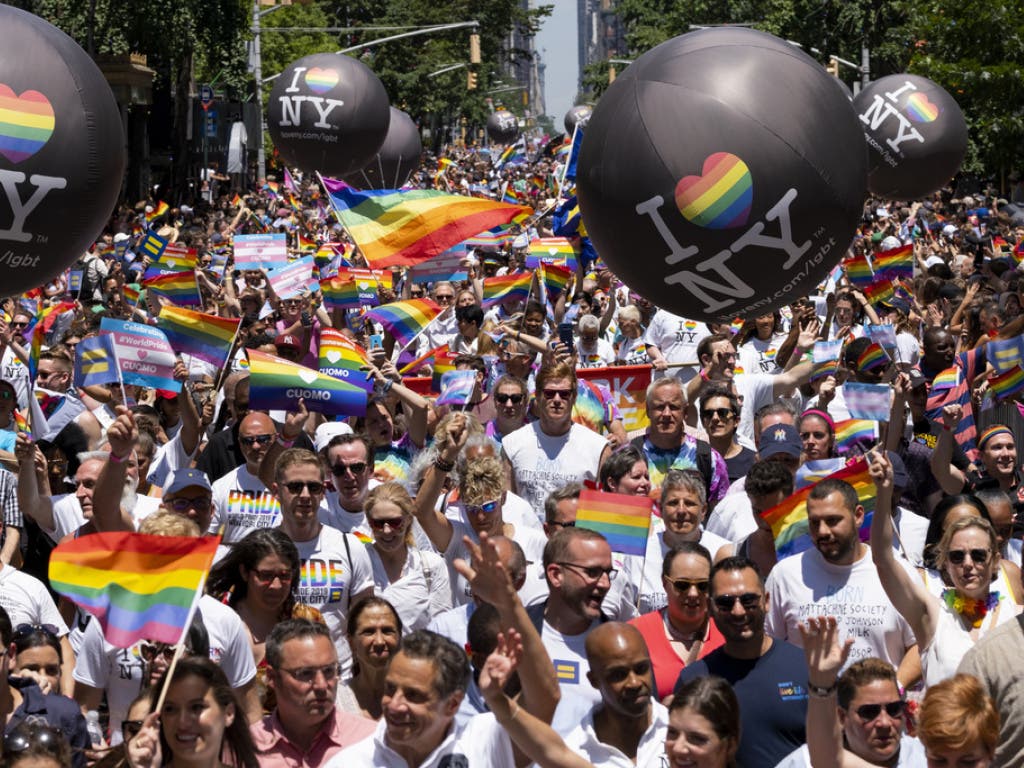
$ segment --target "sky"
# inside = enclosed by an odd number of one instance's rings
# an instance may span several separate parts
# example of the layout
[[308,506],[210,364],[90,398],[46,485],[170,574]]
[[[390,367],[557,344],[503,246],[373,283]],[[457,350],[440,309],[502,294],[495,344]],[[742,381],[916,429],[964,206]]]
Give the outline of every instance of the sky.
[[543,21],[543,25],[535,40],[535,47],[539,51],[546,66],[545,81],[546,112],[555,118],[556,127],[561,128],[562,117],[574,104],[578,80],[577,37],[577,0],[534,0],[534,4],[542,3],[555,6],[552,15]]

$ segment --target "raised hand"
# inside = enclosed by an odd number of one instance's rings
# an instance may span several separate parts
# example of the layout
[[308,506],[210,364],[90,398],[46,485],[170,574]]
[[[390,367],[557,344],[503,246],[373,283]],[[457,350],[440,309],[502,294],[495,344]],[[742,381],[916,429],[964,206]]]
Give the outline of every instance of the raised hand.
[[472,555],[469,563],[461,559],[456,559],[454,563],[456,569],[467,581],[474,596],[495,606],[508,605],[514,600],[516,594],[511,578],[499,557],[497,548],[485,533],[481,533],[479,545],[474,542],[467,536],[462,539]]
[[107,430],[107,439],[110,445],[112,455],[120,458],[124,458],[130,455],[134,448],[139,432],[134,416],[126,406],[119,404],[116,408],[117,417]]
[[836,617],[829,617],[809,617],[806,623],[798,624],[808,666],[808,682],[816,687],[829,688],[834,684],[849,655],[854,639],[848,638],[840,644]]
[[479,687],[485,699],[502,695],[508,683],[515,671],[522,656],[523,650],[519,633],[513,629],[509,629],[507,633],[499,633],[497,647],[488,657],[480,673],[479,680]]

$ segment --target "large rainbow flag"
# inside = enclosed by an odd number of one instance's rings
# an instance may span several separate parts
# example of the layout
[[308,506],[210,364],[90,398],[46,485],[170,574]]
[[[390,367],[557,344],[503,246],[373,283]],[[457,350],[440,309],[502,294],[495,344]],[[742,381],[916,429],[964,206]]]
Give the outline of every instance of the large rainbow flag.
[[375,267],[405,265],[410,266],[438,255],[465,239],[496,226],[523,219],[530,215],[533,209],[482,199],[453,195],[437,190],[357,190],[342,181],[324,178],[323,182],[339,221],[346,228],[370,266]]
[[50,557],[49,580],[54,589],[97,618],[108,642],[119,648],[127,648],[143,638],[175,645],[180,641],[201,592],[221,537],[188,538],[147,535],[130,532],[109,532],[92,534],[64,542],[54,549]]
[[308,409],[326,414],[363,416],[366,412],[367,393],[365,389],[320,372],[275,356],[251,349],[247,350],[250,374],[250,405],[253,409],[294,411],[301,397]]
[[484,279],[482,291],[483,295],[481,305],[485,309],[508,300],[520,302],[526,301],[530,293],[533,276],[532,272],[494,277]]
[[653,507],[653,500],[647,497],[610,493],[585,489],[581,492],[577,508],[576,526],[596,531],[605,536],[614,553],[644,557]]
[[[771,527],[775,541],[775,547],[779,559],[801,552],[813,546],[809,533],[807,518],[807,499],[817,482],[796,492],[780,504],[762,513],[762,517]],[[860,502],[866,513],[858,534],[863,542],[868,540],[876,492],[876,487],[870,475],[866,457],[861,457],[825,478],[841,479],[853,486]]]
[[386,328],[401,346],[406,345],[442,312],[442,308],[430,299],[421,298],[392,302],[372,309],[366,312],[365,318],[378,322]]
[[168,273],[143,281],[143,285],[150,291],[164,296],[177,305],[201,306],[201,296],[196,282],[194,270]]
[[241,320],[210,315],[179,307],[163,305],[157,320],[157,326],[163,330],[175,352],[187,354],[207,362],[219,368],[225,365]]

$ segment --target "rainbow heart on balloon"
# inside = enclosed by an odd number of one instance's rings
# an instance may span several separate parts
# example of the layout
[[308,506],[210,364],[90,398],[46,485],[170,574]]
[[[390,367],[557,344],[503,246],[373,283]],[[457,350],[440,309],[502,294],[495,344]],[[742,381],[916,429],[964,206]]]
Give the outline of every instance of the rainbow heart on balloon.
[[19,163],[35,154],[45,145],[53,133],[55,125],[55,117],[51,103],[43,94],[33,90],[27,90],[18,96],[8,85],[0,83],[0,154],[13,163]]
[[325,93],[333,88],[338,82],[338,74],[335,70],[316,67],[312,67],[306,73],[305,78],[305,82],[308,88],[318,95]]
[[927,95],[919,91],[910,95],[907,100],[906,106],[908,117],[913,121],[919,123],[929,123],[934,121],[938,116],[940,112],[939,107],[928,99]]
[[707,229],[728,229],[743,226],[747,221],[751,208],[753,188],[749,169],[743,160],[731,153],[719,152],[708,156],[704,161],[700,176],[685,176],[678,181],[675,190],[675,200],[678,208],[684,217],[692,223]]

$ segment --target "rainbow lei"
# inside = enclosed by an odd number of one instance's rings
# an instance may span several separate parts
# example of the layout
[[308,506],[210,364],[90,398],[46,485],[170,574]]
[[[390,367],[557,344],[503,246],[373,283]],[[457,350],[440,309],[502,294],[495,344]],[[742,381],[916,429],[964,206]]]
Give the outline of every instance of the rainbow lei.
[[943,600],[948,608],[970,621],[973,628],[979,628],[988,612],[996,606],[999,600],[999,591],[990,592],[985,600],[965,597],[952,588],[945,588],[942,594]]

